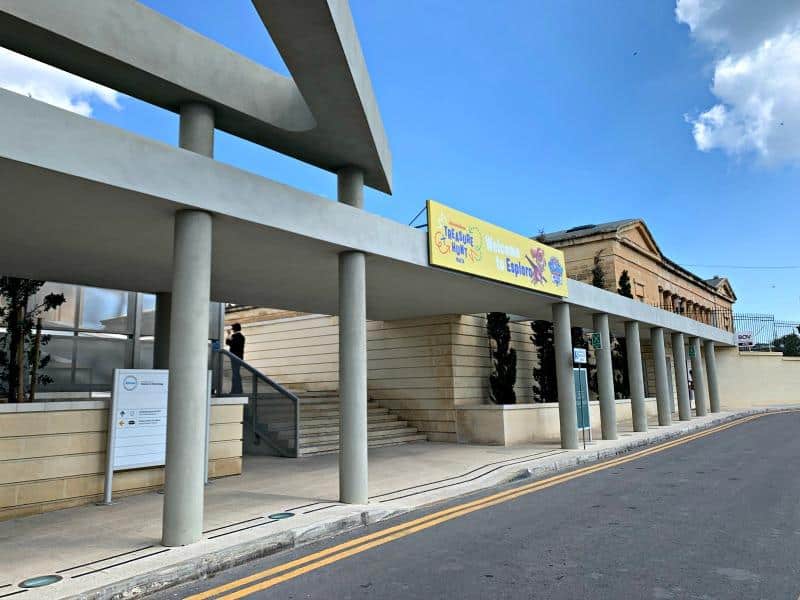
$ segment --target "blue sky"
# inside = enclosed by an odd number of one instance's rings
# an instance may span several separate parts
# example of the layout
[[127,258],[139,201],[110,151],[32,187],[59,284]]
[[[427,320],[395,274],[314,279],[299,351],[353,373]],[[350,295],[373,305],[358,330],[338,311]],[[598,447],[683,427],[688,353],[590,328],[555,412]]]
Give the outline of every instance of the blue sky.
[[[711,90],[721,60],[747,58],[758,46],[733,44],[747,16],[722,14],[730,39],[718,39],[719,22],[710,24],[700,0],[684,0],[684,23],[679,22],[672,2],[526,0],[489,3],[472,0],[415,0],[408,2],[350,0],[393,154],[394,194],[367,193],[367,209],[407,224],[430,197],[523,234],[631,217],[644,217],[665,254],[679,263],[691,265],[800,266],[797,251],[800,136],[789,137],[790,150],[765,136],[770,145],[737,139],[732,114],[746,124],[747,114],[735,113],[741,88]],[[274,69],[287,72],[249,1],[145,0],[148,5]],[[690,267],[701,276],[727,275],[735,286],[739,311],[775,313],[779,318],[800,319],[800,269],[739,269],[719,267]],[[331,198],[336,194],[334,176],[220,133],[216,158]],[[178,134],[176,116],[122,96],[117,107],[94,102],[92,116],[174,144]],[[726,129],[706,111],[721,102],[729,107]],[[758,42],[778,34],[767,29],[754,32]],[[794,26],[794,13],[786,15],[787,27]]]

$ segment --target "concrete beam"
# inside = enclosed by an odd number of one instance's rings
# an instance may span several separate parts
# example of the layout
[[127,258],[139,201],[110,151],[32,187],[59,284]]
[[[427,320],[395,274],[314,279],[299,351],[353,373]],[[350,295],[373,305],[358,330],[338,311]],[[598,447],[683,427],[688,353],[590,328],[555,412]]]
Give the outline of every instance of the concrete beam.
[[[368,318],[387,320],[442,314],[470,314],[495,310],[549,321],[556,297],[429,266],[426,233],[373,214],[322,198],[229,166],[0,89],[0,175],[6,197],[18,200],[0,203],[0,223],[27,220],[27,206],[36,205],[40,210],[38,219],[27,228],[9,228],[0,241],[0,273],[116,289],[171,290],[172,216],[178,209],[198,209],[215,214],[213,253],[212,299],[243,304],[292,308],[304,312],[335,314],[338,310],[338,253],[349,249],[366,253]],[[660,326],[731,346],[734,342],[732,334],[572,280],[568,281],[574,325],[590,327],[593,313],[609,313],[610,326],[628,319]],[[242,256],[270,256],[270,261],[243,261]],[[36,242],[47,238],[47,247]]]
[[254,1],[294,79],[287,78],[244,57],[133,0],[85,0],[55,3],[50,0],[0,0],[0,36],[3,46],[176,113],[186,102],[201,102],[213,108],[219,129],[335,173],[344,164],[358,165],[365,173],[366,185],[391,193],[391,154],[347,2],[312,0],[302,2]]

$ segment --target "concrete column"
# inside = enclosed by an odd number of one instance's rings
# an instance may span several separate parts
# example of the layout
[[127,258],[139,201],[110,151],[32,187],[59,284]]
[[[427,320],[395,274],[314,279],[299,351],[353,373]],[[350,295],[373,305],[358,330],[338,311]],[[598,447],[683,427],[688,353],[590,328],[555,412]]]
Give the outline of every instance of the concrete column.
[[611,348],[608,318],[608,314],[594,314],[593,319],[594,329],[600,333],[602,347],[596,353],[597,378],[601,420],[602,439],[611,440],[617,439],[616,409]]
[[337,173],[337,193],[338,201],[356,208],[363,208],[364,199],[363,186],[363,172],[357,168],[351,167],[346,167],[341,169]]
[[691,420],[691,410],[688,383],[688,377],[685,352],[684,337],[682,333],[677,332],[673,332],[671,337],[673,362],[674,367],[677,392],[679,419],[683,421]]
[[651,328],[651,342],[653,353],[655,369],[656,393],[658,416],[658,422],[660,426],[665,426],[670,425],[672,421],[671,406],[671,399],[669,396],[669,387],[665,345],[663,328],[658,327]]
[[552,309],[554,333],[554,345],[559,411],[561,446],[566,449],[578,449],[577,409],[574,382],[570,312],[568,303],[554,303]]
[[171,313],[171,294],[168,292],[160,292],[156,294],[154,328],[153,368],[158,369],[168,369],[169,365],[169,348]]
[[645,393],[639,327],[638,321],[627,321],[625,325],[625,331],[627,355],[628,376],[630,393],[633,427],[635,432],[645,432],[648,428],[645,400]]
[[[166,546],[181,546],[199,541],[202,536],[204,498],[206,411],[209,313],[212,237],[212,216],[204,211],[184,210],[175,214],[169,360],[170,369],[162,543]],[[214,118],[212,108],[199,104],[189,104],[181,107],[180,144],[183,148],[209,156],[213,153]]]
[[[367,415],[367,347],[365,253],[347,250],[339,254],[339,374],[340,420],[339,482],[341,503],[366,504],[368,500],[368,438]],[[339,201],[357,208],[363,208],[363,173],[357,169],[345,168],[338,173],[338,187]]]
[[710,404],[710,413],[717,413],[721,411],[721,407],[717,374],[715,350],[713,341],[709,340],[704,340],[704,354],[708,387],[708,392]]
[[689,340],[693,351],[691,361],[696,409],[697,416],[705,416],[708,412],[707,408],[708,398],[702,355],[701,354],[701,339],[694,337]]

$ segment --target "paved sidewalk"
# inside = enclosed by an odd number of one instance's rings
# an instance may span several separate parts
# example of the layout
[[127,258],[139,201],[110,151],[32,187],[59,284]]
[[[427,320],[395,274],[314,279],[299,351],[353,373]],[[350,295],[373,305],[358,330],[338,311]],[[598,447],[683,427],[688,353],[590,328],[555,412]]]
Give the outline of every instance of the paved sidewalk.
[[[0,578],[0,598],[106,598],[123,593],[130,597],[214,572],[250,559],[314,541],[446,499],[488,488],[514,479],[533,477],[622,453],[636,447],[672,438],[756,411],[723,412],[664,427],[654,426],[645,434],[631,432],[630,423],[620,426],[620,440],[592,442],[586,450],[564,451],[554,444],[524,445],[509,448],[439,443],[420,443],[370,450],[370,503],[366,505],[343,505],[336,502],[338,491],[337,455],[292,459],[247,457],[243,475],[216,480],[206,488],[205,540],[183,548],[160,547],[162,495],[152,493],[122,498],[111,507],[85,506],[0,523],[0,553],[4,558]],[[64,579],[47,587],[26,591],[17,586],[25,578],[54,574]]]

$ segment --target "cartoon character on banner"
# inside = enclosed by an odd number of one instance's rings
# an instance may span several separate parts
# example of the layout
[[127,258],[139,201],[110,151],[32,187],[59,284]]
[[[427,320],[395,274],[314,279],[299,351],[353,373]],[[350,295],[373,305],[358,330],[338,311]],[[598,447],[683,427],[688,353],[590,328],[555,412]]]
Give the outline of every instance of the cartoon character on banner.
[[553,284],[557,286],[561,286],[564,269],[557,257],[553,256],[548,262],[548,266],[551,274]]
[[547,281],[544,275],[545,269],[545,258],[544,251],[540,248],[530,248],[530,256],[525,256],[530,265],[532,270],[532,274],[531,278],[534,285],[539,284],[546,283]]

